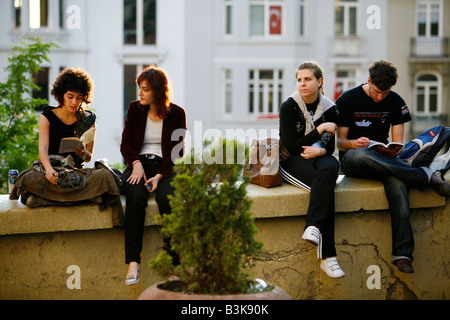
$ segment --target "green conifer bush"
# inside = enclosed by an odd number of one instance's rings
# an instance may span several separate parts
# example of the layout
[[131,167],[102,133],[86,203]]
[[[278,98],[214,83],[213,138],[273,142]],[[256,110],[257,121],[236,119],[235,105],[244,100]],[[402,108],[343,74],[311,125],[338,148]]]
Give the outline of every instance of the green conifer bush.
[[184,286],[180,289],[186,292],[206,294],[227,294],[248,292],[252,286],[248,273],[262,249],[262,243],[255,240],[254,236],[257,232],[250,210],[251,202],[247,195],[246,187],[250,181],[243,174],[248,151],[243,145],[234,140],[222,140],[214,148],[208,141],[200,160],[192,151],[185,156],[182,162],[176,164],[175,168],[176,176],[173,183],[176,191],[171,199],[172,214],[163,216],[161,220],[163,226],[161,231],[164,237],[170,238],[172,250],[178,254],[181,265],[173,266],[171,256],[163,250],[156,259],[150,261],[150,267],[164,276],[177,275]]

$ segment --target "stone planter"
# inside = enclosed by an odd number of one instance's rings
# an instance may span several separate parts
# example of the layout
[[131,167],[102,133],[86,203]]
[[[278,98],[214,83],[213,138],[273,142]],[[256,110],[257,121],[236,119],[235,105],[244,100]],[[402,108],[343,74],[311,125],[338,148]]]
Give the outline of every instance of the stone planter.
[[285,291],[280,288],[275,286],[273,290],[257,293],[246,294],[222,295],[210,295],[194,294],[190,294],[162,289],[159,287],[165,282],[161,282],[151,286],[144,291],[138,298],[138,300],[292,300],[289,296]]

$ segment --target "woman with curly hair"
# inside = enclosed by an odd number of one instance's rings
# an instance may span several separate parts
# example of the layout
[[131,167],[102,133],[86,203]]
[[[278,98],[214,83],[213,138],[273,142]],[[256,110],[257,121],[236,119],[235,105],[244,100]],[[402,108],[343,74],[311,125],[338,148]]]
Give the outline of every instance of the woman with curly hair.
[[[52,88],[51,93],[59,103],[57,107],[46,106],[41,114],[39,124],[39,156],[43,166],[46,171],[46,177],[51,183],[57,184],[58,174],[51,165],[49,155],[58,155],[60,143],[63,138],[72,137],[81,137],[83,133],[92,127],[95,127],[96,115],[90,111],[86,110],[91,102],[94,88],[94,84],[89,74],[80,69],[70,67],[62,71],[58,76]],[[85,146],[78,148],[71,154],[74,160],[74,166],[78,168],[83,168],[84,162],[89,162],[92,158],[94,144],[94,140]],[[69,154],[61,154],[65,157]]]
[[[103,161],[95,161],[94,168],[84,168],[84,163],[92,160],[94,147],[96,124],[96,116],[93,112],[86,110],[91,102],[94,88],[93,81],[88,73],[81,69],[70,67],[62,71],[58,76],[52,88],[51,93],[59,103],[57,107],[45,106],[39,121],[39,159],[33,163],[33,167],[26,170],[20,174],[10,195],[10,199],[16,199],[20,197],[22,203],[31,208],[56,205],[64,206],[85,203],[98,203],[100,211],[112,207],[112,221],[113,227],[123,227],[123,211],[120,199],[121,182],[118,174]],[[82,146],[69,153],[60,153],[61,139],[75,137],[81,138],[88,129],[92,129],[92,135],[88,134]]]
[[[155,192],[155,199],[158,205],[160,214],[169,214],[171,210],[168,199],[168,195],[173,193],[171,182],[174,176],[173,169],[175,158],[181,157],[184,148],[177,154],[178,145],[184,143],[186,124],[186,114],[184,109],[171,102],[171,89],[169,80],[165,71],[152,65],[143,70],[137,78],[136,82],[139,87],[139,100],[131,102],[128,109],[122,136],[120,150],[126,162],[127,167],[123,175],[123,191],[126,196],[125,223],[125,262],[129,265],[125,283],[129,285],[137,284],[139,279],[142,244],[145,216],[149,192]],[[178,258],[170,249],[169,239],[164,239],[164,245],[166,249],[172,256],[174,264],[178,264]]]

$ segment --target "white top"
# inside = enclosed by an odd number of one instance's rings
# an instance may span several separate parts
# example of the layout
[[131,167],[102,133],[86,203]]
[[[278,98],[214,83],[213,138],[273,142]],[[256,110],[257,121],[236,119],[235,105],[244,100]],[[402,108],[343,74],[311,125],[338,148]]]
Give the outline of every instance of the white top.
[[162,132],[163,120],[153,121],[147,116],[147,121],[146,128],[143,145],[140,154],[154,154],[162,158],[161,142]]

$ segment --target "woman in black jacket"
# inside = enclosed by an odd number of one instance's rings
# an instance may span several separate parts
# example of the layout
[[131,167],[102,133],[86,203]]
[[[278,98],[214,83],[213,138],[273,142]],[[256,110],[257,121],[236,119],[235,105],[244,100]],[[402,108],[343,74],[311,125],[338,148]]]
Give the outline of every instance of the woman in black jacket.
[[336,158],[332,155],[335,148],[336,113],[335,104],[323,95],[323,74],[319,65],[314,62],[305,62],[299,66],[296,73],[297,83],[297,89],[287,100],[282,103],[279,116],[280,120],[280,141],[289,150],[289,155],[280,154],[280,175],[287,182],[310,191],[310,202],[307,214],[305,230],[302,238],[307,241],[317,246],[317,255],[321,260],[321,269],[333,278],[339,278],[345,276],[336,259],[336,251],[334,243],[334,216],[335,212],[334,199],[334,190],[338,176],[339,164]]

